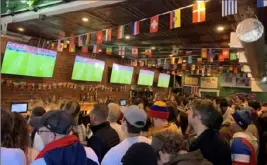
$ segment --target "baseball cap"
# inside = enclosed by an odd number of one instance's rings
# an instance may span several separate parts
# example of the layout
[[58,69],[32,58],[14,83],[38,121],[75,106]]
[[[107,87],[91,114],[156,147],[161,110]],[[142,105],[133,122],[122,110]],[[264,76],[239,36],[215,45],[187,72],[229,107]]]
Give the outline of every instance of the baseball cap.
[[233,115],[232,113],[233,118],[240,127],[244,129],[247,129],[248,125],[251,124],[252,120],[252,117],[250,112],[246,110],[237,110]]
[[51,110],[44,115],[41,120],[41,125],[44,126],[52,132],[60,134],[65,135],[69,134],[72,128],[73,122],[73,120],[71,116],[66,111],[58,110]]
[[132,105],[130,106],[126,109],[123,111],[124,117],[129,123],[130,124],[138,128],[142,128],[146,125],[147,117],[147,116],[144,110],[139,108],[137,105]]

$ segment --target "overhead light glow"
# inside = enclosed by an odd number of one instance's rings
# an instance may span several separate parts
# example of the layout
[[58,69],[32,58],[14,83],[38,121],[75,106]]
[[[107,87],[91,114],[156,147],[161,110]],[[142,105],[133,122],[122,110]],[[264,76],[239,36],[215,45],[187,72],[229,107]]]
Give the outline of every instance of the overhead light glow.
[[224,31],[224,27],[222,26],[218,26],[217,29],[218,32],[220,32]]
[[171,57],[174,55],[169,55]]
[[125,39],[129,40],[131,38],[128,34],[127,36],[126,34]]
[[84,22],[88,22],[89,19],[87,17],[83,17],[82,20]]
[[24,28],[20,27],[17,29],[17,30],[21,32],[24,32]]
[[27,0],[21,0],[21,3],[27,3]]
[[99,48],[99,52],[102,52],[101,48],[100,50]]
[[154,50],[155,50],[155,46],[152,46],[151,49]]

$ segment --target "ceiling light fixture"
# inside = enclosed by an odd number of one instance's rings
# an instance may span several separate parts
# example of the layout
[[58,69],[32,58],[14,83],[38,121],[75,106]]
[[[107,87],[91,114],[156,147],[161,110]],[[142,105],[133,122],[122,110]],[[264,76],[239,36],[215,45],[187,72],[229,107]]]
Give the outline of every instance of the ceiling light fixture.
[[151,49],[154,50],[156,49],[155,46],[152,46]]
[[89,19],[87,17],[83,17],[82,20],[84,22],[88,22]]
[[169,55],[171,57],[174,55]]
[[24,32],[24,28],[20,27],[17,29],[17,30],[21,32]]
[[125,39],[129,40],[131,38],[128,34],[127,36],[126,34]]
[[218,26],[217,29],[218,32],[220,32],[224,31],[224,27],[222,26]]
[[99,52],[102,52],[101,48],[100,50],[99,48]]

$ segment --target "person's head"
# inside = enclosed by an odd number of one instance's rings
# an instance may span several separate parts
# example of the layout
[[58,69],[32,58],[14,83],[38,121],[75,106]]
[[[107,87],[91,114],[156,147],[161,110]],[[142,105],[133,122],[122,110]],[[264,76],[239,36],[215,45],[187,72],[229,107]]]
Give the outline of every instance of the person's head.
[[109,114],[109,110],[108,106],[102,103],[97,103],[96,105],[95,103],[90,114],[90,121],[92,125],[98,125],[108,120],[107,119],[107,118]]
[[177,108],[176,109],[175,105],[171,104],[169,104],[168,103],[167,108],[169,112],[169,115],[168,122],[172,122],[176,124],[178,124],[178,116],[179,112]]
[[156,127],[164,125],[167,123],[168,123],[169,115],[169,111],[165,102],[160,101],[156,101],[151,107],[150,105],[150,108],[148,112],[148,113],[152,120],[152,124]]
[[144,110],[139,108],[137,105],[132,105],[123,111],[124,118],[123,116],[122,125],[122,129],[125,133],[129,135],[132,134],[140,134],[140,133],[145,126],[145,124],[146,126],[147,116]]
[[32,117],[39,117],[43,116],[46,112],[46,111],[43,107],[39,106],[38,107],[34,107],[32,110],[31,118]]
[[41,125],[38,131],[37,132],[40,136],[45,146],[50,143],[63,137],[70,134],[71,130],[72,130],[73,120],[70,114],[65,111],[59,110],[51,110],[45,114],[42,118],[41,123]]
[[155,94],[154,101],[164,101],[164,94],[159,92],[158,92]]
[[144,104],[141,98],[137,98],[132,100],[132,105],[136,105],[140,107],[142,109],[146,108],[144,106]]
[[255,100],[252,100],[248,101],[248,106],[252,107],[253,109],[257,111],[261,109],[261,105],[259,101]]
[[237,110],[232,116],[230,123],[230,128],[233,133],[245,131],[247,128],[250,123],[251,125],[252,119],[252,117],[250,112],[246,110]]
[[228,101],[227,100],[223,98],[224,99],[220,99],[218,103],[220,107],[222,113],[223,115],[226,111],[229,105],[228,106]]
[[67,101],[69,102],[65,102],[60,106],[61,108],[61,110],[63,110],[70,114],[75,122],[76,125],[78,123],[78,119],[80,111],[80,106],[78,102],[74,101]]
[[170,101],[176,103],[176,99],[177,95],[174,93],[173,92],[170,96]]
[[188,122],[194,129],[197,132],[204,128],[217,129],[221,126],[223,119],[221,113],[217,111],[212,101],[205,99],[196,99],[190,104],[189,109],[187,112],[188,114]]
[[157,133],[152,136],[152,141],[151,145],[156,153],[157,154],[158,164],[159,165],[167,164],[169,162],[174,158],[176,158],[180,151],[184,148],[183,145],[183,137],[177,130],[173,130],[165,129],[165,131],[162,131]]
[[1,109],[1,146],[3,147],[10,148],[14,148],[14,144],[12,139],[14,126],[14,115],[9,111]]
[[152,145],[150,145],[146,143],[135,143],[128,149],[126,153],[123,157],[121,161],[122,161],[122,165],[157,165],[157,158],[156,154],[151,146]]
[[23,150],[25,152],[30,145],[30,141],[29,136],[28,126],[26,121],[22,115],[19,113],[15,112],[13,113],[14,117],[14,127],[12,135],[13,140],[14,144],[14,148],[19,148]]
[[120,107],[118,104],[114,103],[109,103],[108,106],[109,112],[107,120],[112,123],[116,123],[118,120],[121,114]]

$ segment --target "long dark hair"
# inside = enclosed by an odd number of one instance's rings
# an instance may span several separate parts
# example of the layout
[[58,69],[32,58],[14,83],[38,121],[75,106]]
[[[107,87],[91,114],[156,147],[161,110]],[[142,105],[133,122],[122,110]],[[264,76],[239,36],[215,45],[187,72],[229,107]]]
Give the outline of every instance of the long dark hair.
[[10,148],[14,148],[14,144],[12,140],[13,135],[12,135],[14,127],[14,118],[12,113],[6,110],[1,109],[1,146],[3,147]]
[[14,144],[14,148],[19,148],[26,152],[28,148],[30,145],[30,139],[28,127],[27,123],[23,116],[19,113],[15,112],[13,113],[14,117],[14,127],[12,135],[12,137]]

